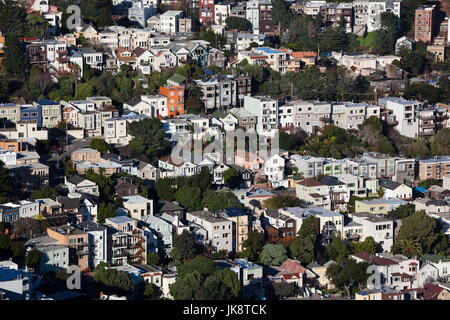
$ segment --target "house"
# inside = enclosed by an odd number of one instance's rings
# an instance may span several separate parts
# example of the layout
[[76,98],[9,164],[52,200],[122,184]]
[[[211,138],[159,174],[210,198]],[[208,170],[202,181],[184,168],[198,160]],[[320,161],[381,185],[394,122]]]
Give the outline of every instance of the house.
[[229,169],[231,168],[223,163],[220,164],[216,165],[213,169],[213,183],[219,185],[224,185],[225,183],[223,173]]
[[160,201],[156,204],[155,211],[155,215],[161,215],[166,214],[174,216],[179,216],[177,217],[183,218],[185,209],[175,202],[171,202],[163,200],[164,201]]
[[417,159],[418,171],[418,179],[421,181],[428,179],[443,179],[444,176],[450,174],[450,156],[438,156],[428,159]]
[[433,277],[435,279],[439,278],[443,278],[448,279],[450,275],[450,259],[444,256],[437,254],[425,254],[419,259],[425,264],[430,264],[435,267],[437,272]]
[[174,34],[178,32],[178,21],[182,16],[183,12],[181,11],[169,10],[159,16],[159,18],[161,21],[161,32],[167,34]]
[[387,199],[395,198],[405,200],[411,200],[412,198],[412,188],[410,187],[392,180],[386,179],[380,179],[379,182],[379,186],[383,189],[384,193],[384,198]]
[[161,32],[161,22],[160,15],[158,14],[156,14],[147,19],[147,25],[148,29],[158,34],[159,33]]
[[139,161],[138,167],[137,170],[137,176],[142,179],[145,180],[149,180],[156,181],[159,177],[159,169],[155,168],[154,166],[143,161]]
[[41,99],[34,102],[33,101],[33,105],[40,106],[42,115],[42,126],[48,128],[52,128],[56,126],[62,119],[62,114],[61,105],[54,101],[46,99]]
[[438,200],[445,200],[449,198],[450,198],[450,190],[439,186],[437,185],[433,185],[428,188],[428,190],[427,190],[432,198]]
[[232,252],[242,252],[243,248],[243,243],[247,240],[249,228],[251,220],[248,215],[242,210],[238,208],[234,207],[230,207],[220,211],[216,212],[217,215],[233,222],[233,245]]
[[219,252],[220,250],[224,250],[228,252],[233,252],[233,222],[208,211],[197,211],[193,212],[187,212],[185,219],[189,222],[193,223],[196,226],[206,231],[205,236],[197,237],[196,241],[209,247],[214,252]]
[[184,87],[170,86],[164,86],[159,89],[161,95],[167,97],[167,108],[168,112],[167,117],[175,117],[184,113]]
[[415,40],[406,36],[405,36],[398,38],[396,41],[395,48],[395,52],[396,54],[400,53],[401,50],[407,50],[411,51],[414,49],[416,42]]
[[64,177],[65,181],[65,185],[67,188],[69,193],[74,193],[74,192],[91,194],[95,196],[99,196],[99,189],[96,183],[78,175],[68,177]]
[[326,185],[320,182],[313,178],[308,178],[296,183],[296,194],[297,198],[302,199],[306,202],[313,205],[323,207],[327,209],[331,209],[331,203],[329,191]]
[[245,196],[245,200],[244,205],[247,207],[255,210],[257,208],[255,207],[260,207],[263,205],[264,201],[273,197],[275,197],[275,194],[271,192],[259,188],[253,187],[250,188],[250,189],[246,191]]
[[249,298],[254,295],[257,295],[257,289],[260,289],[262,284],[263,278],[263,267],[259,265],[249,261],[245,259],[237,259],[234,265],[229,269],[236,273],[243,289],[243,297]]
[[147,239],[143,230],[137,227],[137,222],[136,220],[126,216],[119,216],[111,218],[105,218],[105,225],[109,227],[108,234],[109,240],[111,244],[108,248],[108,256],[111,262],[115,266],[128,264],[128,260],[133,265],[141,265],[147,263]]
[[424,300],[450,300],[450,289],[441,285],[432,283],[426,283],[424,289]]
[[134,195],[138,195],[138,186],[131,183],[123,179],[118,179],[116,186],[115,185],[116,194],[121,197]]
[[59,244],[58,240],[52,238],[48,236],[40,236],[31,239],[26,242],[25,245],[26,248],[31,248],[39,250],[41,252],[41,256],[39,268],[40,272],[48,272],[61,270],[69,267],[69,247],[64,245]]
[[118,117],[107,119],[103,122],[103,128],[105,140],[108,144],[128,145],[128,143],[134,138],[129,133],[127,128],[129,123],[150,118],[146,115],[142,114],[136,114],[133,112],[131,112]]
[[132,218],[139,220],[148,215],[153,215],[153,200],[150,200],[139,195],[132,195],[130,196],[126,196],[122,197],[123,201],[123,206],[128,212]]
[[101,162],[105,160],[101,157],[101,153],[99,151],[89,148],[82,148],[75,151],[71,154],[71,161],[75,163],[76,162],[87,162],[85,161],[94,162]]
[[311,262],[311,263],[307,265],[307,269],[311,270],[313,272],[317,275],[317,280],[320,286],[325,288],[327,289],[331,289],[335,288],[331,281],[326,275],[326,271],[328,267],[332,264],[336,264],[336,262],[332,260],[329,261],[323,265],[321,265],[315,262]]
[[89,252],[89,267],[93,269],[99,264],[103,262],[107,263],[108,255],[108,244],[107,227],[101,224],[91,221],[89,222],[83,222],[75,226],[79,229],[82,230],[88,234]]
[[146,283],[151,283],[160,288],[162,285],[162,279],[163,271],[159,268],[156,266],[145,264],[136,266],[144,272],[140,274],[142,275],[141,276]]
[[283,180],[285,176],[284,172],[285,166],[285,159],[279,155],[275,154],[265,161],[264,166],[264,173],[268,178],[268,179],[275,187],[282,180]]
[[170,253],[172,246],[173,242],[172,225],[171,223],[161,218],[152,215],[148,215],[142,219],[143,224],[149,228],[153,232],[157,235],[158,241],[158,252],[165,253]]
[[414,200],[413,204],[415,205],[415,210],[418,211],[424,210],[427,214],[438,213],[443,213],[448,212],[450,211],[450,207],[448,203],[446,201],[442,200],[438,200],[423,198],[419,199]]
[[89,245],[88,234],[81,230],[70,225],[61,225],[63,226],[51,227],[47,228],[47,232],[48,236],[58,241],[58,244],[70,247],[69,248],[69,263],[74,263],[78,265],[81,270],[85,270],[89,269]]
[[[402,255],[396,254],[395,255],[388,253],[381,253],[373,255],[366,252],[359,252],[350,256],[358,262],[368,262],[374,266],[380,275],[380,285],[386,285],[395,290],[400,290],[416,288],[417,286],[416,282],[418,270],[419,262],[417,259],[413,258],[410,259]],[[373,285],[368,285],[368,289],[372,289]]]
[[[264,222],[268,224],[272,227],[278,231],[278,238],[290,237],[294,238],[296,234],[296,220],[286,215],[281,213],[277,210],[266,209],[264,212]],[[276,243],[280,239],[276,239]]]
[[366,238],[371,237],[377,242],[384,251],[389,252],[394,242],[394,223],[391,219],[382,218],[370,213],[359,212],[350,214],[349,215],[353,221],[344,227],[345,238],[349,240],[361,242],[365,240]]
[[[167,103],[167,97],[163,95],[142,95],[141,100],[147,104],[146,108],[142,110],[142,108],[139,113],[148,115],[150,117],[167,117],[169,116],[168,111],[169,111]],[[152,107],[151,110],[148,107],[149,104]],[[151,114],[148,112],[152,111],[153,113]]]
[[362,200],[355,200],[355,212],[367,212],[375,214],[386,214],[400,206],[408,203],[408,202],[400,199],[393,198],[389,199],[384,199]]
[[341,214],[321,207],[314,206],[305,208],[295,207],[280,208],[279,212],[286,215],[290,217],[296,221],[296,235],[300,229],[304,219],[310,216],[314,216],[316,220],[316,227],[317,232],[321,234],[323,243],[328,244],[332,242],[333,236],[339,233],[342,237],[344,233],[344,216]]

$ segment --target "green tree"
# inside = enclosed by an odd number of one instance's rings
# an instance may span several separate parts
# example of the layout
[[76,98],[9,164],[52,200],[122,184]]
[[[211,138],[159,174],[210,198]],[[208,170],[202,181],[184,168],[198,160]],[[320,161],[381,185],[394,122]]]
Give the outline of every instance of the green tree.
[[305,207],[305,203],[300,199],[292,196],[279,195],[275,195],[277,196],[268,199],[263,202],[263,206],[268,209],[272,209],[272,210],[281,208],[290,207]]
[[202,280],[202,277],[199,272],[195,271],[188,274],[184,277],[179,277],[176,281],[170,288],[170,293],[174,298],[176,300],[193,300],[200,297],[200,292]]
[[108,268],[108,265],[103,262],[95,267],[94,272],[94,281],[101,284],[101,290],[108,294],[112,294],[113,293],[121,295],[124,294],[132,294],[135,290],[135,284],[130,275],[130,274],[116,270],[117,269]]
[[208,276],[205,280],[200,291],[202,299],[207,300],[229,300],[233,297],[229,289],[221,280],[214,276]]
[[196,252],[194,240],[192,239],[191,234],[187,231],[185,229],[181,235],[174,235],[173,242],[173,247],[170,254],[173,259],[180,261],[194,258]]
[[91,140],[90,145],[89,147],[98,151],[101,153],[105,153],[109,150],[110,151],[112,151],[112,148],[105,140],[101,139],[95,138]]
[[214,274],[219,268],[214,261],[203,257],[195,257],[195,258],[183,264],[177,269],[179,277],[183,277],[190,273],[194,272],[198,272],[201,276],[206,277]]
[[276,24],[280,23],[282,27],[283,27],[287,28],[290,24],[294,18],[293,14],[288,8],[288,7],[287,3],[283,0],[272,0],[272,7],[271,14],[273,23]]
[[212,47],[219,49],[222,49],[226,43],[226,39],[224,36],[217,34],[210,28],[202,30],[199,33],[199,38],[202,40],[208,41]]
[[157,293],[157,289],[155,285],[153,283],[149,282],[148,281],[145,285],[144,292],[144,296],[148,299],[153,299],[155,298]]
[[113,180],[110,176],[104,176],[106,175],[96,173],[92,170],[88,170],[86,173],[86,178],[94,182],[98,185],[99,189],[100,199],[103,202],[113,202],[115,197],[114,181]]
[[58,194],[57,189],[49,186],[45,186],[40,189],[38,189],[34,190],[31,196],[32,199],[41,199],[45,198],[56,199],[56,198]]
[[117,216],[117,212],[115,207],[113,204],[105,202],[101,202],[98,208],[97,218],[97,222],[100,223],[105,223],[105,219]]
[[231,167],[233,168],[227,169],[227,170],[223,172],[223,176],[224,180],[226,186],[232,189],[238,188],[240,184],[240,177],[238,173],[235,168]]
[[256,231],[252,230],[249,230],[247,238],[243,243],[243,251],[240,255],[244,258],[248,258],[251,261],[256,261],[260,252],[262,248],[262,237],[260,233]]
[[291,256],[305,264],[312,262],[317,256],[318,248],[318,239],[316,231],[316,221],[314,216],[308,216],[302,223],[297,235],[294,240],[290,246]]
[[332,240],[331,244],[326,247],[326,254],[329,260],[333,260],[339,262],[343,261],[344,260],[349,256],[350,252],[350,251],[346,243],[342,240],[340,236],[336,235],[335,235]]
[[431,178],[429,179],[427,179],[418,183],[418,186],[427,189],[434,185],[437,185],[442,186],[440,182],[438,180]]
[[263,264],[270,266],[274,266],[273,265],[277,266],[281,265],[285,260],[286,262],[287,256],[286,249],[281,245],[272,244],[268,244],[263,247],[263,248],[259,256],[259,261]]
[[0,159],[0,199],[1,203],[5,203],[9,201],[8,196],[10,194],[11,190],[11,176],[7,169],[4,165],[4,164]]
[[251,23],[247,19],[235,16],[230,16],[225,19],[225,22],[228,29],[236,29],[239,31],[247,31],[251,30]]
[[414,241],[421,245],[423,253],[439,253],[444,251],[447,247],[447,242],[442,231],[442,226],[437,219],[429,216],[423,211],[419,211],[403,219],[398,235],[398,241],[400,242],[404,240]]
[[297,289],[293,283],[289,283],[284,281],[283,282],[277,283],[278,282],[273,283],[273,287],[275,296],[279,299],[284,299],[295,295],[297,291]]
[[5,55],[2,64],[3,66],[10,76],[13,76],[18,78],[22,78],[25,76],[27,68],[27,62],[24,48],[20,42],[17,36],[11,34],[6,36],[6,44]]
[[127,127],[128,133],[133,136],[133,137],[128,146],[132,157],[136,157],[148,162],[155,162],[156,158],[170,153],[170,144],[167,138],[166,132],[162,129],[163,125],[161,121],[155,117],[151,119],[146,119],[130,123]]
[[432,155],[435,156],[442,156],[450,154],[450,128],[445,128],[440,130],[431,138],[431,140],[430,144]]
[[38,13],[32,13],[27,15],[26,20],[28,32],[27,32],[30,37],[44,37],[48,32],[49,25],[47,21]]
[[26,254],[25,259],[25,263],[26,265],[35,269],[36,269],[39,267],[41,260],[41,253],[39,250],[35,249],[30,249]]
[[158,179],[155,184],[155,189],[157,193],[159,200],[174,201],[177,189],[173,186],[173,180],[168,178],[161,178],[163,179]]
[[18,257],[23,256],[25,252],[24,243],[20,241],[12,241],[10,247],[10,249],[14,257]]
[[20,3],[16,1],[12,0],[5,0],[0,2],[0,30],[4,36],[9,35],[24,36],[25,32],[27,12],[24,6],[20,5]]
[[380,17],[381,21],[380,23],[381,25],[379,29],[375,31],[375,35],[374,44],[375,51],[381,54],[385,54],[392,53],[394,49],[395,43],[397,39],[399,34],[398,25],[399,25],[397,16],[391,12],[383,12]]
[[209,211],[214,212],[228,208],[237,205],[237,198],[233,193],[229,192],[222,191],[220,192],[216,192],[212,190],[207,190],[205,194],[202,202],[204,207],[208,208]]
[[328,267],[326,271],[326,275],[335,286],[335,287],[341,291],[345,290],[347,293],[347,295],[351,295],[352,289],[365,286],[369,275],[367,272],[367,268],[369,267],[369,263],[357,263],[354,259],[350,259],[344,263],[346,264],[332,264]]
[[201,208],[201,189],[197,187],[193,187],[186,185],[184,185],[178,189],[176,193],[176,201],[178,202],[189,211],[200,210]]
[[147,254],[147,263],[151,265],[159,265],[160,263],[160,258],[159,254],[154,252],[151,252]]
[[402,205],[389,212],[389,214],[399,219],[403,219],[411,215],[415,212],[415,208],[414,204],[408,203],[409,204]]
[[227,268],[225,269],[217,270],[214,274],[214,276],[218,278],[222,282],[229,288],[231,294],[234,298],[238,298],[240,294],[241,288],[240,282],[236,273]]
[[423,252],[421,244],[416,240],[413,240],[403,239],[398,241],[397,245],[398,249],[400,249],[402,254],[409,258],[415,257],[419,257],[423,255]]
[[351,245],[352,250],[354,253],[361,252],[367,252],[372,254],[376,252],[378,249],[378,244],[374,239],[373,237],[367,237],[364,241],[359,243],[355,242],[354,241]]

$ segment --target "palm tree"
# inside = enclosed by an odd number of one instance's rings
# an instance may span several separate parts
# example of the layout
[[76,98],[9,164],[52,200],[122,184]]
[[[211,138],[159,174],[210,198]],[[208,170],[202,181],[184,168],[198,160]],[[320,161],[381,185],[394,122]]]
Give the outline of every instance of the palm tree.
[[418,241],[414,240],[402,239],[404,240],[399,240],[399,241],[398,245],[401,250],[402,254],[410,258],[413,256],[422,256],[423,254],[422,246],[421,245]]

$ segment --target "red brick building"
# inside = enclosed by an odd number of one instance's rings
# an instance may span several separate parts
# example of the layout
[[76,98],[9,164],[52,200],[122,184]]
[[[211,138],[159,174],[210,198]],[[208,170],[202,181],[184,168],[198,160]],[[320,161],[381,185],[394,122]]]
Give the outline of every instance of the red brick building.
[[199,0],[199,19],[200,23],[207,25],[211,25],[214,24],[215,14],[215,0]]

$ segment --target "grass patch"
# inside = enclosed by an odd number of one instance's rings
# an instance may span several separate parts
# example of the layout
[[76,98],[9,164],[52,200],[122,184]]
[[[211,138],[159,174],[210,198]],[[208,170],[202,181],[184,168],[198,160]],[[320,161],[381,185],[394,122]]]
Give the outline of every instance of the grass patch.
[[366,37],[366,38],[361,37],[363,36],[358,36],[358,40],[360,44],[361,47],[364,47],[369,49],[373,46],[375,38],[375,32],[369,32]]

